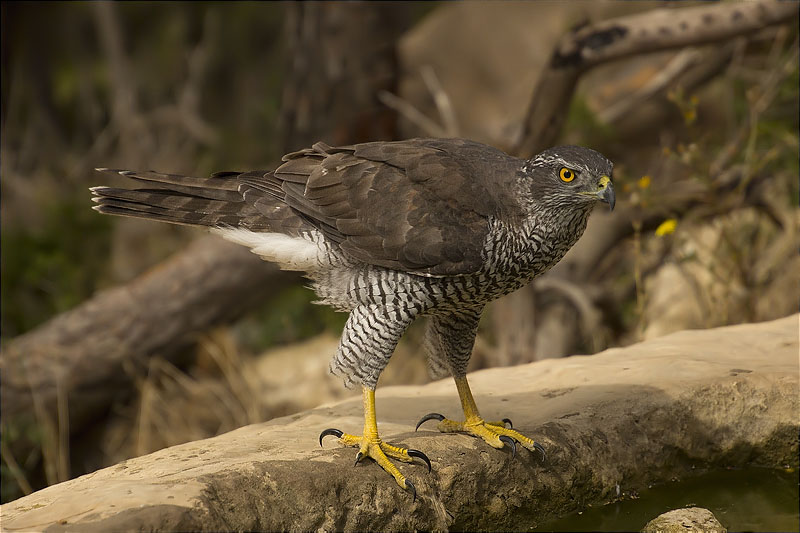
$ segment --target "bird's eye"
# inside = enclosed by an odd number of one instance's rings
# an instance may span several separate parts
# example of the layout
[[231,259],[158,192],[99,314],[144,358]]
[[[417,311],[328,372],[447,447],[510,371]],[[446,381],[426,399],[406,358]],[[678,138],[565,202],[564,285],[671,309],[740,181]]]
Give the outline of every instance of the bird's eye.
[[560,179],[565,182],[571,182],[575,177],[575,172],[565,167],[562,167],[559,172]]

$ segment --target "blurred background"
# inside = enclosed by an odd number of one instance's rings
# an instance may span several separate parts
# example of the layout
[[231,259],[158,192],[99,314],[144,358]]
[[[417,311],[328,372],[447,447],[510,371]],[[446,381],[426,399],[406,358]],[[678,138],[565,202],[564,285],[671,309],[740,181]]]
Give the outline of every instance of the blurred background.
[[[532,137],[529,112],[558,40],[580,25],[657,9],[684,9],[692,4],[600,2],[348,4],[172,3],[9,3],[2,3],[2,135],[0,139],[2,279],[2,501],[141,454],[309,408],[354,394],[326,371],[346,316],[313,304],[314,296],[296,275],[283,272],[196,229],[102,216],[90,209],[88,186],[122,183],[93,171],[96,166],[206,175],[219,170],[273,169],[282,154],[322,140],[332,145],[423,136],[464,136],[528,158],[539,144],[583,144],[613,159],[619,205],[614,213],[596,212],[585,237],[552,272],[490,307],[482,322],[471,368],[521,364],[544,358],[592,353],[680,330],[774,319],[798,311],[798,18],[717,42],[628,57],[581,72],[571,99],[538,102],[564,122],[549,136]],[[428,381],[421,343],[422,324],[412,326],[379,384],[420,384]]]

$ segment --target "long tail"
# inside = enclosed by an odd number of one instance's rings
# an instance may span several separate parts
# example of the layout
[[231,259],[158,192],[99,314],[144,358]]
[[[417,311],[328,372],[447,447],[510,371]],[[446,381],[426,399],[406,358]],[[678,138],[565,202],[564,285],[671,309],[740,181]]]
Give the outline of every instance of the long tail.
[[[219,172],[206,179],[148,171],[142,172],[100,168],[97,171],[117,173],[144,184],[144,188],[126,189],[101,186],[89,188],[93,195],[92,200],[98,204],[92,207],[101,213],[149,219],[183,225],[221,227],[237,227],[255,230],[268,230],[276,220],[268,215],[281,203],[279,185],[271,183],[269,172]],[[256,179],[261,184],[258,189],[242,182]]]

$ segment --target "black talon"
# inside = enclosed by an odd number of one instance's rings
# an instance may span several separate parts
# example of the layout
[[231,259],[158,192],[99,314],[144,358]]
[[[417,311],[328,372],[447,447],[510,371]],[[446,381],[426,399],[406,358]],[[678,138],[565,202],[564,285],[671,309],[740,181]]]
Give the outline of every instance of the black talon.
[[415,502],[417,493],[416,494],[416,489],[413,483],[406,479],[405,481],[406,487],[406,488],[411,490],[413,497],[412,503],[414,503]]
[[324,437],[331,435],[335,436],[340,439],[344,433],[342,431],[334,428],[329,428],[322,431],[319,437],[319,443],[322,448],[322,442]]
[[503,418],[502,421],[505,424],[503,425],[508,424],[508,429],[513,429],[513,425],[512,421],[508,418]]
[[537,442],[534,442],[534,448],[540,452],[542,456],[542,463],[546,462],[546,457],[547,459],[546,453],[544,447]]
[[500,441],[507,445],[511,447],[512,451],[512,458],[514,458],[516,454],[516,444],[514,440],[512,438],[505,435],[500,435],[502,436],[499,436]]
[[415,431],[425,422],[429,420],[435,419],[439,421],[445,420],[445,416],[442,415],[438,413],[429,413],[420,419],[416,426]]
[[363,455],[361,451],[359,451],[356,456],[355,462],[353,466],[357,466],[360,461],[363,457]]
[[416,457],[422,460],[427,464],[429,473],[431,472],[431,463],[428,457],[422,452],[418,450],[414,449],[408,449],[407,451],[408,455],[412,457]]

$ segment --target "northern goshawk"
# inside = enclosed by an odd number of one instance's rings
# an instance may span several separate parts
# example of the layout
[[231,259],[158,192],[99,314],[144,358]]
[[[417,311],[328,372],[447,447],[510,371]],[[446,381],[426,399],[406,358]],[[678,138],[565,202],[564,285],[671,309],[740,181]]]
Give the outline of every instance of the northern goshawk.
[[496,448],[519,443],[527,449],[544,451],[538,443],[500,422],[487,422],[480,416],[465,376],[480,317],[486,303],[517,289],[554,266],[583,234],[591,210],[598,200],[614,207],[615,195],[611,179],[612,163],[596,151],[570,145],[548,149],[528,160],[512,157],[492,147],[463,139],[414,139],[333,147],[321,143],[283,157],[283,162],[275,171],[219,172],[205,179],[162,173],[112,170],[139,182],[141,189],[92,187],[96,211],[210,228],[224,238],[246,246],[266,260],[278,263],[284,269],[305,271],[322,303],[350,313],[329,369],[350,385],[362,385],[365,416],[363,436],[350,435],[331,428],[319,436],[336,435],[344,445],[358,447],[357,461],[369,455],[404,488],[416,493],[414,486],[387,457],[410,463],[415,456],[431,466],[423,452],[389,445],[378,437],[374,393],[378,379],[406,328],[419,316],[429,316],[426,340],[431,376],[453,375],[466,419],[459,423],[432,412],[419,422],[436,417],[441,431],[470,433]]

